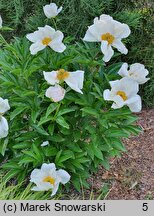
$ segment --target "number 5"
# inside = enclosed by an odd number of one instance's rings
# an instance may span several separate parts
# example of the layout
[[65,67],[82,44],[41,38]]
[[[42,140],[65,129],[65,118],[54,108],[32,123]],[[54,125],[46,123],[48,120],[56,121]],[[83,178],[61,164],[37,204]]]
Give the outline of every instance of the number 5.
[[147,211],[148,209],[148,203],[143,203],[142,209],[143,211]]

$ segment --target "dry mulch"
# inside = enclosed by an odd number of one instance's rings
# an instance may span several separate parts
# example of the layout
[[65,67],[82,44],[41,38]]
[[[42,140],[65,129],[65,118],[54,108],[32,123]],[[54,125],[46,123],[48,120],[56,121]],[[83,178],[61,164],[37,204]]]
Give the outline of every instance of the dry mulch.
[[138,114],[139,118],[137,124],[143,128],[143,132],[138,136],[132,137],[129,139],[125,139],[124,142],[128,152],[122,154],[122,158],[111,159],[111,167],[110,171],[106,171],[102,168],[100,168],[98,173],[93,177],[92,176],[89,180],[92,185],[93,190],[97,195],[97,191],[102,188],[102,187],[105,182],[110,185],[110,191],[106,194],[105,199],[154,199],[154,109],[150,110],[144,110]]

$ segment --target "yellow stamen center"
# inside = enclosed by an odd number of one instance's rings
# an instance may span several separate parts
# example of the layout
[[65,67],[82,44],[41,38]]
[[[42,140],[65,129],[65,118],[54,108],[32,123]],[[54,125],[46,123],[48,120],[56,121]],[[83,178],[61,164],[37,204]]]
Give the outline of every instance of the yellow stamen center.
[[127,97],[126,93],[122,91],[118,91],[117,94],[118,95],[125,101],[126,101],[128,97]]
[[46,37],[42,40],[42,44],[48,46],[46,45],[50,45],[49,44],[52,40],[50,37]]
[[61,81],[64,80],[69,77],[69,72],[64,70],[65,69],[61,69],[57,71],[57,79]]
[[106,33],[101,36],[101,40],[104,40],[108,42],[108,44],[112,44],[115,38],[114,37],[114,36],[109,33]]
[[50,176],[48,176],[44,178],[43,181],[44,182],[48,182],[53,185],[54,185],[55,181],[55,179]]

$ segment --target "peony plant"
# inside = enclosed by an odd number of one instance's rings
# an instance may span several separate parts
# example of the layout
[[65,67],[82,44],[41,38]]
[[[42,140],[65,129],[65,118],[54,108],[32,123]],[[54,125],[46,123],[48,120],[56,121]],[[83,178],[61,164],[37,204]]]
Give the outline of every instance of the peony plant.
[[[65,38],[62,32],[47,25],[40,27],[33,33],[28,34],[25,38],[20,38],[16,39],[10,44],[4,44],[5,48],[0,50],[0,85],[1,91],[0,96],[7,99],[1,99],[0,106],[0,132],[1,136],[0,143],[0,162],[3,162],[5,157],[9,159],[2,165],[3,169],[9,170],[7,177],[8,180],[15,177],[21,182],[30,175],[30,181],[36,185],[32,189],[36,191],[48,190],[52,190],[52,196],[56,194],[60,183],[65,184],[67,190],[71,184],[79,191],[81,186],[88,187],[87,179],[91,173],[97,171],[99,166],[103,165],[106,170],[110,168],[109,161],[110,157],[120,156],[122,151],[126,151],[121,138],[128,137],[133,134],[140,132],[140,128],[135,125],[136,117],[131,112],[141,112],[141,98],[138,94],[140,84],[146,83],[148,72],[144,66],[138,63],[132,64],[128,71],[128,64],[120,62],[116,63],[106,64],[114,54],[113,47],[122,53],[127,54],[128,51],[121,40],[129,36],[130,32],[128,25],[118,22],[108,15],[103,14],[98,18],[94,18],[94,24],[89,27],[83,40],[88,42],[72,44],[70,38]],[[58,15],[61,10],[53,3],[44,7],[44,12],[48,18]],[[7,116],[9,127],[8,131],[6,119],[1,115],[9,109]],[[96,43],[88,43],[91,42],[101,42],[101,53]],[[102,60],[102,52],[104,55]]]

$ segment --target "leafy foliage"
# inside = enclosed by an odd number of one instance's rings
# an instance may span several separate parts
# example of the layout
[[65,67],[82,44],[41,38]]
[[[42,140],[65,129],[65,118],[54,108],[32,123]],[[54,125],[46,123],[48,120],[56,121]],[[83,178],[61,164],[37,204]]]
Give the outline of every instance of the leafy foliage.
[[[76,189],[80,191],[80,186],[88,187],[87,179],[91,172],[95,172],[99,165],[103,165],[106,169],[109,169],[109,157],[120,156],[121,152],[126,150],[121,141],[121,138],[128,137],[132,134],[137,134],[140,130],[134,123],[136,119],[127,108],[112,111],[102,97],[103,92],[109,85],[108,81],[118,78],[117,72],[122,63],[118,63],[107,66],[102,65],[102,60],[99,54],[99,50],[96,44],[83,44],[77,43],[74,45],[67,45],[71,39],[66,37],[65,42],[67,49],[63,54],[55,53],[48,48],[33,57],[29,51],[29,42],[24,38],[20,39],[16,38],[14,42],[10,44],[5,44],[5,49],[0,51],[0,65],[1,69],[0,76],[0,96],[9,99],[11,110],[7,113],[6,118],[8,119],[10,128],[8,137],[0,140],[0,160],[4,161],[4,156],[8,158],[8,162],[2,166],[4,169],[8,170],[7,179],[17,176],[19,182],[23,181],[33,168],[40,167],[43,162],[54,162],[58,168],[66,169],[71,175],[71,180]],[[50,71],[59,69],[63,68],[69,71],[74,71],[80,69],[85,71],[84,94],[82,95],[73,91],[68,88],[65,99],[58,103],[54,103],[44,96],[45,91],[48,86],[43,77],[43,71]],[[41,142],[49,140],[49,146],[42,147]]]

